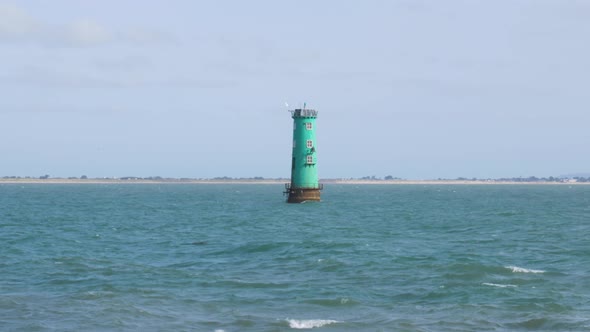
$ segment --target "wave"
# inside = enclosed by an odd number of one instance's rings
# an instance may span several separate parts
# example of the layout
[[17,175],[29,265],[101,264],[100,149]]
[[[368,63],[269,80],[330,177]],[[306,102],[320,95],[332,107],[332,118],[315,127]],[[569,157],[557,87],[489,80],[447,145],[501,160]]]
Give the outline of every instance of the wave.
[[308,329],[325,326],[326,325],[334,323],[338,323],[338,321],[332,320],[313,319],[311,320],[303,320],[287,319],[287,323],[288,322],[290,327],[294,329]]
[[358,302],[345,297],[341,298],[327,298],[313,299],[304,301],[304,303],[314,304],[326,306],[333,306],[350,305],[354,305],[358,304]]
[[514,266],[506,266],[504,267],[513,271],[511,272],[518,273],[545,273],[545,271],[543,270],[528,269],[520,267]]
[[508,284],[504,284],[486,283],[482,283],[482,285],[495,287],[504,288],[514,288],[518,287],[516,285]]

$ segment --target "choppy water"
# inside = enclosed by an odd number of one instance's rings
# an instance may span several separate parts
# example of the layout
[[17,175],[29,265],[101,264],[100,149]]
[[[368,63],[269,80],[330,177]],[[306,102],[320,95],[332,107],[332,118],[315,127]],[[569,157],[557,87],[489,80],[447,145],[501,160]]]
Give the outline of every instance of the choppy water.
[[285,204],[279,185],[170,185],[0,185],[0,330],[41,331],[143,330],[152,331],[285,331],[303,328],[340,331],[437,331],[590,330],[590,186],[409,186],[327,185],[321,203]]

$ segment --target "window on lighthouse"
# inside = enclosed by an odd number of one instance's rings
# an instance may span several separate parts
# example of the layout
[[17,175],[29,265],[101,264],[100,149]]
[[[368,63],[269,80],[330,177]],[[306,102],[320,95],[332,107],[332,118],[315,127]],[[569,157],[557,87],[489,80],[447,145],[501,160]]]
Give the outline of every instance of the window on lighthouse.
[[313,148],[313,141],[311,140],[307,140],[307,148]]
[[307,158],[306,163],[309,164],[313,164],[313,157],[312,155],[308,155]]
[[312,124],[311,122],[307,122],[305,123],[306,127],[306,130],[312,130]]

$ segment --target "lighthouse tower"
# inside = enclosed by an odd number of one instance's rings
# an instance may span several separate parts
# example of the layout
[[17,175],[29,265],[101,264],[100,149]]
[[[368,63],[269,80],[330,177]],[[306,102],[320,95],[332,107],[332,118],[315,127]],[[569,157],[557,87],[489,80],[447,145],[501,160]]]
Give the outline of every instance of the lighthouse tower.
[[285,194],[288,194],[287,203],[300,203],[306,201],[320,201],[320,191],[324,187],[318,182],[317,163],[315,126],[315,122],[318,111],[309,109],[303,108],[290,111],[293,119],[293,147],[292,152],[291,183],[285,185],[286,189]]

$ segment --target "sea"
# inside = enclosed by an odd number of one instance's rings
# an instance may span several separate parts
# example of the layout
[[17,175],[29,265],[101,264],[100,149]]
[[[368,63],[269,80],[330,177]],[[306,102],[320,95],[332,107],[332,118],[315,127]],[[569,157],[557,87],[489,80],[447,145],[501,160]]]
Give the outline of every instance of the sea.
[[287,204],[279,184],[1,184],[0,189],[0,331],[289,331],[303,329],[328,331],[590,331],[590,185],[324,185],[321,202]]

